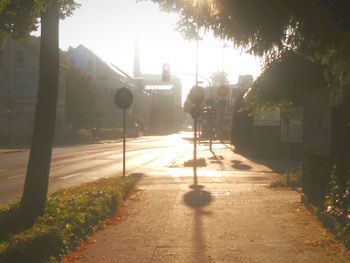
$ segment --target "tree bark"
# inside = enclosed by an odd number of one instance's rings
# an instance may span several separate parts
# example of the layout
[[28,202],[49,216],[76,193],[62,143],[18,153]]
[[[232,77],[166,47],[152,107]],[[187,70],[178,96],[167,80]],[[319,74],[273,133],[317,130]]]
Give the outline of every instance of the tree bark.
[[42,215],[45,209],[47,193],[53,142],[56,118],[59,72],[59,10],[58,1],[54,0],[41,15],[40,65],[39,68],[39,84],[32,141],[24,188],[20,206],[20,211],[23,221],[31,224],[38,216]]

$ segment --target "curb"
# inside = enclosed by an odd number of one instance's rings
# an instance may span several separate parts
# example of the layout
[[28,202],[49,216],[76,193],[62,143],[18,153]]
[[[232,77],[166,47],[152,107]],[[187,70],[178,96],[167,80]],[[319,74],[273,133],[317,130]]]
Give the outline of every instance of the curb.
[[7,154],[19,152],[23,152],[23,150],[7,150],[3,151],[0,151],[0,155],[3,154]]

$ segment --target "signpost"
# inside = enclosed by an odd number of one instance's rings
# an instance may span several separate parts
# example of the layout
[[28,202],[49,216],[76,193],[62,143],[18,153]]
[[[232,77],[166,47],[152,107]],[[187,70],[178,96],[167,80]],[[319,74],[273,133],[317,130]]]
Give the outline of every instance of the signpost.
[[201,112],[200,105],[201,105],[203,101],[205,96],[204,89],[203,87],[196,85],[191,89],[188,97],[191,102],[193,106],[191,111],[191,115],[194,121],[194,140],[193,159],[194,179],[194,185],[197,185],[197,156],[197,131],[198,117],[200,116]]
[[123,177],[125,177],[125,169],[126,146],[126,109],[128,109],[131,105],[133,101],[133,97],[132,92],[128,89],[124,87],[116,91],[115,98],[115,103],[117,107],[123,110]]

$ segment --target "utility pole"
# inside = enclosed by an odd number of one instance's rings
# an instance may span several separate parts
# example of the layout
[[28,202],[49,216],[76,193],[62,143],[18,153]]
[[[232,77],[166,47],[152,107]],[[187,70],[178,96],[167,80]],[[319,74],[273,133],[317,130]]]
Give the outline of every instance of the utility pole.
[[224,83],[224,52],[226,47],[228,47],[225,43],[222,48],[222,58],[221,73],[221,84],[223,87]]

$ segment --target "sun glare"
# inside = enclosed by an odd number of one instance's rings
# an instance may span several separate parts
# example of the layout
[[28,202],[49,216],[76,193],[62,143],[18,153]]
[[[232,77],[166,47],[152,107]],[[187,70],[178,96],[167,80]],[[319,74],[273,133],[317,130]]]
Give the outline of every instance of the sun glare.
[[[141,73],[161,74],[162,63],[170,63],[171,73],[177,75],[183,82],[184,96],[186,96],[189,89],[193,86],[195,81],[196,55],[196,45],[194,41],[184,40],[179,32],[175,32],[175,24],[179,19],[177,15],[161,12],[156,4],[148,2],[133,3],[127,0],[116,1],[112,0],[105,0],[103,16],[101,6],[94,0],[81,1],[81,8],[71,17],[61,22],[60,36],[61,40],[61,48],[65,49],[71,46],[75,47],[82,44],[94,52],[104,60],[116,65],[132,75],[134,58],[134,44],[137,37],[139,42]],[[225,43],[229,46],[223,50],[224,42],[216,39],[210,33],[199,42],[199,53],[198,62],[199,74],[207,79],[215,72],[222,70],[226,71],[231,82],[235,83],[239,74],[251,74],[255,77],[259,74],[260,70],[259,60],[232,48],[232,43]],[[205,1],[194,0],[194,2],[199,4]]]

